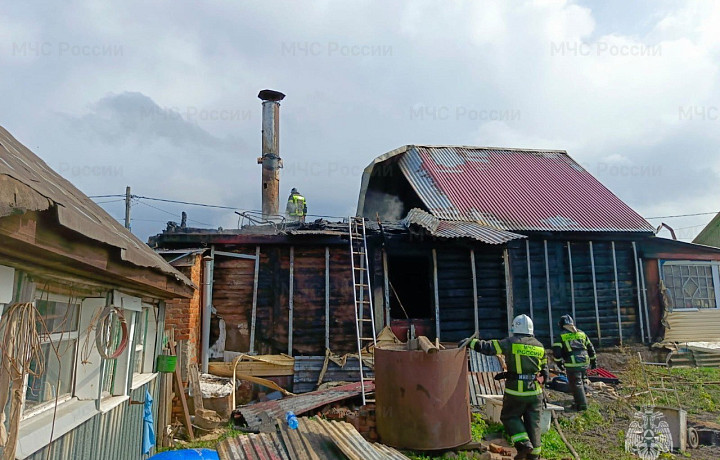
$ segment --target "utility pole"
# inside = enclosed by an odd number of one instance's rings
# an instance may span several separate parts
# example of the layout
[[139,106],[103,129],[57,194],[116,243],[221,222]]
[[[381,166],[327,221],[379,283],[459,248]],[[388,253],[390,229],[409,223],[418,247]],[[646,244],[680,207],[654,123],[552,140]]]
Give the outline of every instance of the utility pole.
[[126,186],[125,203],[125,228],[129,230],[131,229],[130,221],[131,199],[131,188],[130,186]]

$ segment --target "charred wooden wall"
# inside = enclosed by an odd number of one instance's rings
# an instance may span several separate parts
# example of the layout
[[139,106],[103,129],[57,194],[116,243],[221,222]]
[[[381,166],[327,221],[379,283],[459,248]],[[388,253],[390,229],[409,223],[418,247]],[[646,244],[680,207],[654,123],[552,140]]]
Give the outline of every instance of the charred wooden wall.
[[[558,335],[557,322],[562,314],[572,314],[572,293],[575,300],[575,319],[579,327],[591,337],[596,345],[608,346],[619,343],[620,337],[616,296],[616,288],[611,241],[593,241],[593,247],[598,313],[596,314],[589,241],[569,241],[547,240],[548,261],[546,266],[544,240],[528,239],[532,292],[531,304],[528,277],[528,248],[525,241],[513,241],[509,245],[513,282],[514,314],[532,314],[537,336],[545,345],[550,345],[550,327],[554,328],[553,335]],[[616,241],[615,245],[622,335],[624,341],[638,341],[640,337],[636,275],[632,244],[628,241]],[[572,254],[572,280],[575,287],[572,291],[568,244]],[[548,270],[550,295],[548,305]],[[600,324],[599,335],[597,325],[598,320]]]
[[[325,355],[325,245],[296,245],[293,249],[293,355]],[[260,252],[255,339],[255,350],[261,353],[288,353],[290,281],[290,245],[260,245]],[[249,351],[255,261],[251,260],[216,256],[214,273],[213,304],[217,312],[216,317],[211,324],[211,344],[220,337],[220,318],[224,321],[225,351]],[[336,353],[351,352],[355,347],[355,331],[349,254],[346,246],[329,246],[330,300],[330,349]],[[236,246],[230,251],[254,256],[256,246]]]
[[[473,279],[470,248],[462,246],[456,245],[437,247],[439,310],[441,337],[442,341],[458,341],[473,334],[475,329],[473,291]],[[480,335],[485,338],[501,336],[507,332],[507,318],[503,258],[503,248],[499,246],[479,246],[474,248],[477,290],[477,296]]]

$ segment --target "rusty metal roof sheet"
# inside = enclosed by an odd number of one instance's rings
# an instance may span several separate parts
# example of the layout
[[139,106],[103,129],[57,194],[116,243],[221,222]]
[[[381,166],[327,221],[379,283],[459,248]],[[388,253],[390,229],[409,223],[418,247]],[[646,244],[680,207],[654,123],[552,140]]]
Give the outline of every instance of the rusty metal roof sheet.
[[[272,424],[275,419],[284,417],[286,411],[293,411],[297,416],[324,405],[356,396],[361,393],[361,386],[360,382],[353,383],[324,390],[316,391],[272,401],[268,401],[242,407],[238,409],[249,427],[259,429],[264,431],[272,429]],[[365,386],[366,392],[372,392],[375,386],[373,381],[366,381]]]
[[474,222],[454,221],[442,220],[435,217],[431,214],[417,208],[412,208],[402,222],[408,227],[413,224],[423,227],[434,236],[444,238],[469,238],[490,244],[502,244],[515,239],[526,238],[526,236],[490,227]]
[[171,266],[160,256],[128,231],[111,216],[68,181],[53,170],[43,161],[17,140],[4,128],[0,127],[0,217],[20,212],[33,211],[44,211],[53,207],[57,209],[58,220],[61,225],[94,240],[119,249],[121,259],[140,267],[146,267],[157,270],[176,279],[187,286],[193,286],[192,282]]
[[369,443],[349,423],[314,419],[300,418],[297,430],[289,429],[285,423],[277,422],[276,431],[272,433],[249,434],[226,439],[219,443],[217,450],[221,460],[294,460],[299,459],[322,460],[346,460],[347,458],[369,460],[407,460],[407,457],[396,450],[378,443]]
[[533,231],[578,231],[653,232],[653,227],[563,151],[453,146],[419,146],[409,145],[383,155],[366,168],[363,177],[358,213],[362,216],[365,194],[375,167],[380,163],[393,159],[426,207],[435,217],[445,220],[473,222],[504,230]]

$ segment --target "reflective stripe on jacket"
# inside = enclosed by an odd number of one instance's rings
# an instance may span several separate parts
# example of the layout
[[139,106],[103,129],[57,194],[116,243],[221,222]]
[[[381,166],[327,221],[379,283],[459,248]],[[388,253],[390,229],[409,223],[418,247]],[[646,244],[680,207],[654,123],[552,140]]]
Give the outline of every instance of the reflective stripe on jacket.
[[288,215],[295,216],[301,216],[305,215],[306,205],[306,200],[302,195],[296,194],[290,196],[288,200]]
[[560,363],[569,368],[574,368],[587,367],[591,361],[596,360],[594,347],[588,337],[583,331],[578,330],[575,332],[565,332],[560,335],[560,341],[553,344],[553,352],[555,360]]
[[521,336],[517,335],[500,340],[478,341],[474,347],[475,351],[488,355],[504,355],[507,366],[507,376],[505,389],[506,393],[517,396],[528,396],[542,394],[542,386],[534,379],[540,371],[546,367],[547,361],[544,348],[538,340],[531,336]]

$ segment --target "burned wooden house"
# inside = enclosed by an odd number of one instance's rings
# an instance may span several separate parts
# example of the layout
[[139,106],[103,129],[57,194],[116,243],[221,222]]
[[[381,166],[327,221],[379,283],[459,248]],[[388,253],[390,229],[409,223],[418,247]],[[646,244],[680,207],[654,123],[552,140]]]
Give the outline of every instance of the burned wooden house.
[[[655,237],[652,226],[562,151],[548,151],[468,147],[405,146],[375,159],[363,173],[357,214],[366,218],[368,262],[376,331],[389,325],[398,336],[405,337],[409,330],[445,341],[456,341],[477,332],[484,338],[506,335],[512,316],[523,313],[533,317],[539,339],[550,345],[558,318],[569,313],[600,347],[630,342],[662,341],[665,330],[661,319],[666,309],[661,291],[662,266],[684,266],[719,259],[720,250]],[[210,232],[171,226],[150,243],[182,269],[202,267],[194,280],[206,292],[199,308],[206,312],[205,348],[205,359],[221,359],[224,352],[287,353],[293,355],[323,355],[326,349],[339,353],[356,350],[355,301],[347,222],[318,222],[308,223],[251,225],[235,231]],[[678,296],[713,296],[710,275],[698,281],[698,291],[687,294],[673,286]],[[677,286],[689,279],[678,276]]]
[[[353,216],[342,222],[287,222],[279,214],[279,103],[284,94],[266,89],[258,95],[263,101],[262,194],[262,218],[237,230],[211,231],[171,225],[149,243],[203,289],[198,297],[168,305],[169,324],[175,324],[190,362],[227,358],[227,352],[282,353],[293,355],[324,355],[327,349],[337,353],[357,351],[359,305],[370,305],[376,332],[388,326],[402,339],[411,331],[444,341],[456,341],[476,333],[485,338],[507,335],[513,316],[523,313],[534,319],[537,337],[549,346],[555,337],[557,320],[564,314],[573,314],[578,324],[600,347],[623,343],[662,341],[669,324],[661,320],[669,310],[693,308],[716,309],[720,250],[656,237],[653,227],[563,151],[451,146],[405,146],[375,158],[363,172],[356,216],[363,218],[364,247],[351,249]],[[682,338],[686,317],[675,314],[679,321],[672,337]],[[356,254],[366,256],[357,267]],[[358,281],[356,269],[366,276]]]

